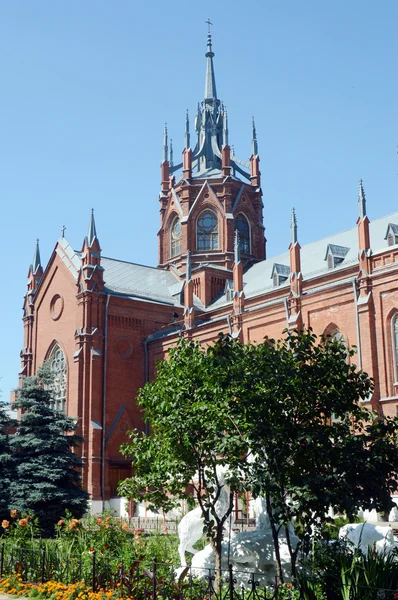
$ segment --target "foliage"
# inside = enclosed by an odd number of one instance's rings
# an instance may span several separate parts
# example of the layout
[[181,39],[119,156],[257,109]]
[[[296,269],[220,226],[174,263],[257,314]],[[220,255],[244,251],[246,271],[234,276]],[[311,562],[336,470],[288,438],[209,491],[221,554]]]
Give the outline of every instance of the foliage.
[[302,566],[298,573],[298,579],[302,593],[312,585],[322,586],[329,600],[350,600],[355,597],[361,600],[374,600],[377,596],[379,590],[385,590],[385,598],[393,598],[395,592],[398,588],[398,564],[396,551],[388,554],[377,553],[370,547],[367,553],[363,553],[347,541],[339,540],[329,544],[322,542],[317,542],[310,558]]
[[[246,391],[240,399],[240,409],[245,411],[247,422],[247,435],[255,458],[251,464],[250,476],[253,493],[265,495],[273,534],[276,557],[279,564],[277,532],[283,525],[292,560],[292,573],[295,577],[295,563],[301,545],[308,553],[311,536],[320,535],[320,527],[330,506],[352,519],[360,507],[386,512],[393,506],[391,495],[397,488],[398,456],[396,450],[398,420],[376,416],[365,409],[359,400],[367,400],[374,388],[370,378],[351,363],[354,351],[347,348],[341,341],[316,337],[310,330],[288,333],[285,339],[278,342],[267,338],[262,344],[246,346]],[[290,544],[289,526],[293,517],[301,531],[301,541],[296,550]]]
[[[183,340],[159,366],[156,380],[142,388],[139,399],[152,435],[136,431],[130,432],[130,442],[122,447],[122,452],[132,460],[136,475],[120,485],[120,493],[136,500],[147,500],[157,507],[170,508],[175,497],[186,496],[189,485],[193,487],[204,517],[207,534],[218,557],[221,546],[223,520],[218,519],[215,507],[221,487],[217,479],[216,464],[228,467],[228,482],[232,491],[251,489],[254,496],[265,495],[281,582],[283,577],[279,552],[278,534],[283,526],[292,561],[292,576],[296,576],[296,562],[300,549],[309,552],[311,536],[321,536],[321,526],[330,507],[347,515],[351,521],[359,508],[375,509],[384,513],[392,507],[391,495],[398,487],[398,454],[396,450],[398,420],[374,415],[364,408],[362,400],[368,400],[373,390],[373,381],[352,363],[354,350],[348,349],[342,341],[317,337],[309,330],[298,332],[287,332],[284,340],[265,339],[260,345],[244,344],[223,335],[213,347],[204,348],[197,343]],[[300,544],[294,548],[289,527],[293,518],[301,537]]]
[[51,581],[41,584],[24,583],[20,575],[15,574],[6,578],[0,579],[0,592],[27,597],[31,600],[120,600],[126,597],[119,588],[108,591],[101,589],[97,592],[94,592],[82,582],[66,585],[55,581]]
[[9,416],[6,410],[6,406],[0,401],[0,520],[7,518],[10,499],[10,483],[12,479],[14,463],[10,445],[10,438],[9,433],[14,423]]
[[78,555],[85,556],[90,564],[90,553],[96,551],[98,565],[105,564],[114,569],[120,561],[129,567],[132,562],[139,560],[149,567],[155,558],[160,562],[165,562],[177,559],[177,539],[175,535],[168,534],[165,527],[162,534],[147,534],[141,529],[135,529],[125,520],[118,518],[107,512],[100,515],[90,515],[80,520],[74,519],[68,511],[65,517],[60,519],[56,527],[56,539],[58,551],[67,556]]
[[365,522],[363,518],[356,515],[352,520],[346,516],[339,516],[331,519],[328,519],[321,523],[319,529],[319,537],[324,540],[328,541],[333,540],[337,540],[340,529],[345,525],[351,523],[360,523]]
[[17,433],[10,438],[10,443],[15,459],[15,476],[10,483],[10,493],[13,507],[21,512],[28,510],[33,511],[38,518],[41,526],[46,532],[51,532],[55,524],[67,508],[79,518],[87,509],[88,493],[81,488],[80,475],[82,461],[74,451],[81,438],[74,434],[75,420],[51,408],[51,372],[46,365],[38,370],[37,376],[23,378],[22,387],[17,392],[15,407],[22,411]]
[[[168,509],[175,505],[175,498],[188,497],[189,490],[193,490],[204,517],[206,535],[212,544],[216,558],[216,572],[220,578],[221,566],[220,558],[223,528],[233,508],[233,491],[241,489],[243,481],[242,474],[248,449],[245,422],[240,411],[232,411],[232,406],[237,404],[241,395],[241,369],[245,351],[243,345],[228,337],[221,336],[214,346],[204,348],[198,343],[181,339],[177,347],[170,350],[168,359],[158,364],[157,378],[142,389],[138,400],[144,411],[144,420],[150,424],[150,436],[137,430],[129,432],[130,442],[122,446],[122,453],[133,460],[134,477],[121,483],[119,489],[120,494],[129,498],[149,501],[153,507]],[[223,516],[216,513],[217,502],[225,484],[220,479],[218,467],[227,468],[227,481],[230,487],[229,508]]]
[[8,518],[2,520],[1,525],[4,537],[3,541],[7,541],[18,546],[18,545],[25,546],[30,542],[31,542],[38,536],[40,529],[37,518],[31,511],[20,513],[15,509],[12,509],[9,514]]
[[44,539],[39,537],[40,531],[35,518],[31,515],[21,515],[12,510],[13,515],[3,522],[4,561],[3,572],[11,573],[14,565],[21,564],[22,574],[28,581],[34,581],[42,576],[42,557],[45,556],[44,574],[46,579],[56,579],[63,583],[80,580],[90,583],[92,579],[93,560],[95,559],[96,571],[103,578],[118,572],[121,564],[128,573],[134,564],[140,565],[141,569],[151,569],[155,559],[163,564],[177,561],[177,536],[168,534],[166,527],[162,533],[147,533],[140,529],[135,529],[126,521],[106,513],[77,520],[69,513],[57,523],[55,539]]

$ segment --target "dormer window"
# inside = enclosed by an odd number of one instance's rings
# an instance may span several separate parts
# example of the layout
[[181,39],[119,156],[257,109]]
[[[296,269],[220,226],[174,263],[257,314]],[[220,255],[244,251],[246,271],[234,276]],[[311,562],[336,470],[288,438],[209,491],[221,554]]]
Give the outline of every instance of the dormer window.
[[171,257],[177,256],[177,255],[181,254],[182,250],[182,238],[181,221],[177,216],[173,222],[171,229]]
[[328,265],[328,269],[334,268],[340,265],[344,260],[346,256],[349,251],[349,248],[332,244],[328,244],[325,259]]
[[233,300],[234,291],[233,288],[233,281],[229,279],[227,279],[225,283],[225,298],[227,302],[229,302]]
[[392,246],[398,244],[398,225],[391,223],[389,223],[385,237],[388,246]]
[[289,279],[290,273],[290,267],[286,265],[275,263],[273,267],[271,276],[273,280],[273,287],[277,287],[284,283]]

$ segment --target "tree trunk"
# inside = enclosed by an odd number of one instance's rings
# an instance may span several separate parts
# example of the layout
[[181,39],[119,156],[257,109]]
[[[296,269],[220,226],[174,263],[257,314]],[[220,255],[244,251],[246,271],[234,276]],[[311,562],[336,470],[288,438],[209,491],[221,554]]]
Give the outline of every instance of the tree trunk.
[[285,526],[285,533],[291,560],[291,575],[294,581],[296,578],[297,573],[296,570],[296,565],[299,547],[299,544],[296,549],[297,550],[293,550],[291,543],[290,533],[289,528],[289,526]]
[[222,528],[217,527],[216,538],[211,540],[211,543],[215,557],[215,578],[214,587],[216,594],[221,594],[222,580]]
[[280,583],[283,583],[283,574],[280,555],[279,544],[278,533],[276,529],[272,511],[272,507],[269,494],[267,491],[266,498],[267,510],[271,526],[272,535],[273,539],[275,554],[277,565],[277,572]]

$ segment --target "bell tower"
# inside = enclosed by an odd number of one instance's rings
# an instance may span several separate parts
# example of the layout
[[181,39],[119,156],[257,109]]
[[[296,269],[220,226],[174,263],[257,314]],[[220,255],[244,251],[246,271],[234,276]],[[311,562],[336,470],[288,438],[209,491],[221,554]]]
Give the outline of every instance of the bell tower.
[[159,244],[159,267],[171,269],[181,278],[186,278],[187,256],[189,251],[194,294],[207,306],[224,289],[227,279],[232,280],[234,260],[234,234],[238,232],[242,265],[246,266],[265,258],[265,243],[262,208],[263,209],[257,137],[254,118],[252,124],[252,151],[249,163],[239,160],[231,150],[229,143],[228,119],[226,107],[217,97],[211,33],[209,29],[207,40],[205,87],[203,100],[198,104],[194,125],[194,146],[192,150],[189,116],[187,111],[185,122],[184,148],[181,162],[175,165],[166,127],[163,138],[163,157],[161,165],[160,217]]

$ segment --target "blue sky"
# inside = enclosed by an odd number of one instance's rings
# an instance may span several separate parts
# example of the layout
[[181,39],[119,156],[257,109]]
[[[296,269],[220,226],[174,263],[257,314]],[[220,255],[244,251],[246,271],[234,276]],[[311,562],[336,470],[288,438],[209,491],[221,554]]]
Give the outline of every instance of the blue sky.
[[256,118],[261,164],[268,257],[287,249],[290,240],[289,219],[292,206],[296,208],[301,244],[353,227],[357,217],[357,181],[363,177],[371,220],[398,210],[398,113],[397,42],[398,2],[393,0],[378,3],[368,0],[254,0],[247,4],[233,0],[190,2],[139,2],[132,0],[60,0],[10,1],[0,2],[0,196],[1,200],[0,243],[2,278],[0,314],[0,387],[5,401],[16,383],[23,337],[21,306],[36,238],[40,238],[42,262],[46,263],[65,223],[67,240],[79,250],[88,226],[90,208],[95,208],[97,230],[104,255],[154,266],[157,261],[159,171],[163,123],[167,121],[176,159],[183,146],[185,110],[189,108],[192,119],[204,89],[207,18],[213,20],[213,47],[218,96],[228,107],[230,141],[244,161],[250,156],[251,116]]

